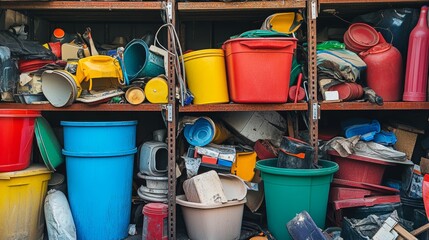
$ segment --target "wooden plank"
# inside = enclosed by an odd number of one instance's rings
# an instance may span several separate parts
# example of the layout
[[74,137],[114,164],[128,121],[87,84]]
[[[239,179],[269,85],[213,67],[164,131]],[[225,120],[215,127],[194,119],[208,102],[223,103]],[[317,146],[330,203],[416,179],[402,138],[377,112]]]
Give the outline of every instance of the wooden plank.
[[27,109],[45,111],[98,111],[96,112],[103,111],[113,111],[117,112],[128,111],[132,112],[133,111],[149,111],[147,112],[156,111],[161,111],[162,104],[154,104],[146,103],[138,105],[122,104],[102,104],[92,105],[79,103],[75,103],[70,106],[66,107],[58,108],[53,107],[51,104],[31,104],[9,103],[0,103],[0,109]]
[[122,2],[116,1],[112,2],[98,1],[49,1],[45,2],[15,1],[1,1],[0,8],[4,9],[23,10],[85,10],[90,10],[94,11],[99,10],[162,10],[162,5],[161,1],[154,1],[132,2]]
[[319,3],[322,4],[351,4],[349,3],[357,4],[362,4],[381,3],[387,3],[385,4],[394,3],[427,3],[427,0],[319,0]]
[[233,103],[231,104],[218,104],[196,105],[192,105],[181,107],[179,108],[179,112],[219,112],[224,111],[222,112],[239,111],[297,111],[303,111],[307,110],[307,103],[299,103],[293,104],[295,103],[275,104],[237,104]]
[[220,12],[229,11],[244,11],[249,10],[254,11],[260,9],[286,9],[305,8],[305,0],[285,0],[283,1],[257,1],[235,2],[178,2],[178,10],[179,12],[212,11],[222,11]]
[[340,103],[321,103],[321,110],[378,110],[429,110],[429,102],[386,102],[381,106],[380,106],[366,102],[342,102]]

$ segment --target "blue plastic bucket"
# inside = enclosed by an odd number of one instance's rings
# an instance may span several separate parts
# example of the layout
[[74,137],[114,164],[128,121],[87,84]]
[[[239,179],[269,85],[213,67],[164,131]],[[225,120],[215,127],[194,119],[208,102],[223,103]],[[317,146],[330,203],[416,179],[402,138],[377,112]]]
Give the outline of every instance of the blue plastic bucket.
[[135,78],[144,77],[155,77],[161,74],[165,73],[163,56],[158,55],[150,52],[148,47],[146,43],[141,39],[135,39],[126,45],[123,58],[124,59],[125,71],[130,81]]
[[130,219],[132,190],[133,162],[137,148],[115,153],[79,153],[63,150],[62,152],[66,158],[68,197],[73,217],[76,227],[78,240],[98,240],[123,239],[128,236],[128,227]]
[[61,121],[64,131],[64,150],[71,152],[100,153],[110,152],[115,153],[132,149],[136,147],[136,129],[137,121],[123,121],[101,122],[79,122]]

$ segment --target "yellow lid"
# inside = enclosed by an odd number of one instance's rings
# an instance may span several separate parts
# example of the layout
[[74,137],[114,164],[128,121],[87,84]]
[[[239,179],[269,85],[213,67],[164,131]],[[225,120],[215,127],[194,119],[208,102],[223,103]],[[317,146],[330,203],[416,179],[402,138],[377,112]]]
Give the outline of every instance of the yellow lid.
[[7,180],[13,178],[24,177],[37,175],[44,174],[50,174],[51,172],[45,165],[39,164],[34,164],[29,167],[23,170],[10,172],[6,172],[0,173],[0,179],[5,180]]
[[168,103],[168,84],[166,80],[164,78],[160,77],[156,77],[149,80],[144,89],[144,92],[148,101],[151,103]]

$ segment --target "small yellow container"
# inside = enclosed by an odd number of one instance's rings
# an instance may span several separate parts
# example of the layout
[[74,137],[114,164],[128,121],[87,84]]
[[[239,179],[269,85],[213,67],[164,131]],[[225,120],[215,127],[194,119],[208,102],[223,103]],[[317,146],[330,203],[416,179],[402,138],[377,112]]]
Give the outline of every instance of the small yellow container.
[[51,173],[44,165],[31,165],[29,168],[19,171],[0,173],[0,239],[22,239],[39,240],[43,239],[44,227],[45,220],[44,217],[43,207],[49,181],[51,177]]
[[229,100],[224,53],[223,49],[206,49],[204,50],[193,51],[183,55],[184,63],[185,61],[186,80],[189,89],[194,96],[193,104],[229,103]]
[[144,93],[147,99],[150,103],[168,103],[168,82],[162,77],[158,76],[153,78],[149,80],[145,86],[144,91]]
[[238,176],[239,177],[243,180],[248,182],[252,180],[254,176],[255,172],[256,160],[257,155],[256,152],[242,152],[236,154],[236,159],[233,164],[231,168],[231,173]]

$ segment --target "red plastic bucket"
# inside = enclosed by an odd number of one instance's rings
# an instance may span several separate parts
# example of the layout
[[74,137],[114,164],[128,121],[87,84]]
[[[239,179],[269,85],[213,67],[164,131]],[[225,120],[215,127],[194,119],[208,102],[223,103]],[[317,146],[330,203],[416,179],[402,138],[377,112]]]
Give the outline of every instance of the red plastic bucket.
[[34,130],[35,118],[41,116],[40,111],[12,109],[0,109],[0,132],[2,133],[0,139],[0,172],[6,172],[23,170],[29,166],[33,140],[34,136]]
[[167,223],[168,205],[161,203],[147,203],[143,208],[144,219],[142,235],[143,235],[143,239],[152,240],[168,240],[167,231]]
[[228,80],[228,85],[230,97],[233,102],[242,103],[285,103],[288,99],[290,75],[292,64],[292,59],[296,46],[297,38],[236,38],[227,41],[222,45],[225,52]]

